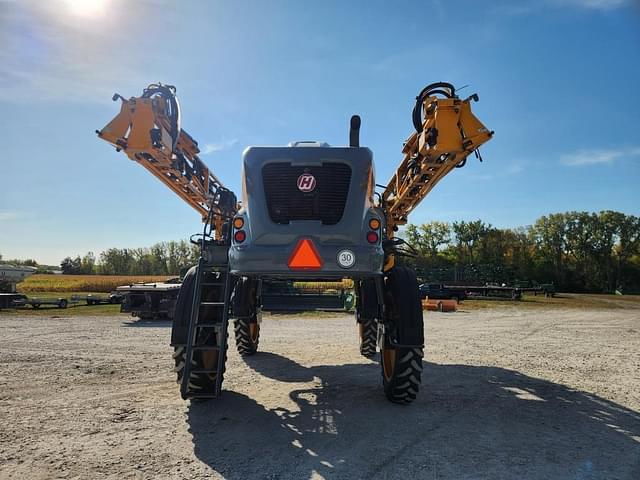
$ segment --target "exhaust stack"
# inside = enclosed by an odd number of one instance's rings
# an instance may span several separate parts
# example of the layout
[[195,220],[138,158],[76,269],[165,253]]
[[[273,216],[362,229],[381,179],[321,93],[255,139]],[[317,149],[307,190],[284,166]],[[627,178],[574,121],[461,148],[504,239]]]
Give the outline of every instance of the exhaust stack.
[[356,148],[360,146],[359,136],[359,132],[361,124],[361,118],[357,115],[353,115],[350,121],[349,144],[350,147],[356,147]]

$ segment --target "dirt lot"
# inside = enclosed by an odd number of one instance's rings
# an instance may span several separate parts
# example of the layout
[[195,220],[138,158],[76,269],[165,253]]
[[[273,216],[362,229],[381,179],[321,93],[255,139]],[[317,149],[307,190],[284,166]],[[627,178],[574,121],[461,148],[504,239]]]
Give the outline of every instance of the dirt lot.
[[190,404],[179,399],[168,342],[170,330],[167,322],[134,322],[122,316],[92,318],[0,315],[0,478],[30,479],[61,478],[165,478],[292,478],[561,479],[640,479],[640,308],[630,302],[620,309],[528,308],[513,306],[426,315],[428,342],[423,387],[419,400],[409,407],[388,404],[381,392],[379,366],[358,356],[353,316],[315,317],[267,316],[262,328],[261,353],[244,361],[231,348],[223,400]]

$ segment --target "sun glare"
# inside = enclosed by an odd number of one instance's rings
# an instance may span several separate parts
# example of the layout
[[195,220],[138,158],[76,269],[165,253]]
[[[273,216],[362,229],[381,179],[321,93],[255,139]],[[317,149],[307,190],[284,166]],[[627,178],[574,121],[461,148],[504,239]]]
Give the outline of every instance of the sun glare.
[[64,0],[64,2],[67,6],[70,12],[75,15],[87,18],[96,17],[100,17],[105,13],[107,4],[110,0]]

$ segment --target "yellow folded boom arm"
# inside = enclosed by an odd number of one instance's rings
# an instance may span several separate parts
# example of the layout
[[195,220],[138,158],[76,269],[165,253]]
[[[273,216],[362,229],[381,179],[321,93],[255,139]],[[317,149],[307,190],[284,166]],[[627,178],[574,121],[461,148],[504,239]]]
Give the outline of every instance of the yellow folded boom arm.
[[99,137],[115,146],[118,151],[122,150],[130,158],[143,166],[201,214],[203,220],[211,223],[219,233],[225,218],[233,215],[237,209],[236,195],[228,190],[198,157],[199,150],[197,142],[186,132],[180,128],[180,111],[174,87],[160,84],[154,84],[145,89],[141,97],[133,97],[127,100],[117,94],[112,99],[122,101],[120,112],[102,130],[96,131]]
[[[180,111],[174,87],[160,84],[153,84],[144,90],[142,96],[126,99],[116,94],[113,99],[122,101],[121,110],[112,121],[96,133],[100,137],[126,153],[129,158],[139,163],[164,183],[202,215],[204,221],[213,225],[219,234],[225,220],[234,215],[238,207],[235,195],[225,187],[198,157],[199,149],[196,141],[180,128]],[[399,225],[407,224],[409,213],[424,199],[437,183],[455,168],[464,166],[469,155],[474,153],[479,157],[478,148],[494,135],[471,112],[471,102],[479,100],[475,94],[465,99],[459,99],[452,84],[440,82],[425,87],[418,95],[412,117],[415,132],[404,142],[402,161],[381,195],[381,206],[387,219],[387,235],[391,238]]]
[[451,84],[440,82],[428,86],[418,95],[416,105],[413,112],[413,123],[416,130],[405,142],[402,151],[404,158],[382,194],[382,206],[386,214],[388,234],[391,238],[398,225],[406,224],[408,215],[428,194],[440,180],[455,168],[464,166],[467,156],[475,152],[479,158],[478,148],[492,137],[493,132],[488,130],[471,112],[471,101],[479,98],[475,94],[464,100],[458,98],[455,94],[455,89]]

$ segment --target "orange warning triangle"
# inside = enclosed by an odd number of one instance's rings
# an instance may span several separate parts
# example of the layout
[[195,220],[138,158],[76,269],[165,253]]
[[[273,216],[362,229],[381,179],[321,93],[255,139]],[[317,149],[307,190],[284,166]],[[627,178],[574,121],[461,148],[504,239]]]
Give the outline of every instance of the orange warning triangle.
[[296,246],[288,262],[289,268],[295,270],[320,269],[323,264],[322,260],[313,243],[310,239],[301,239]]

